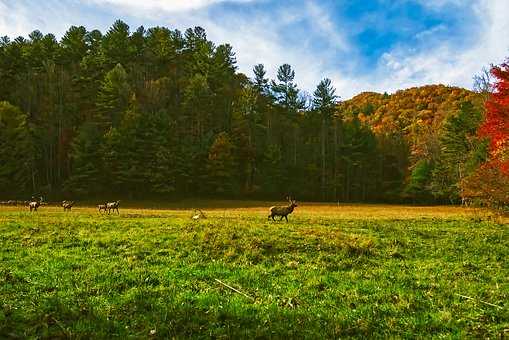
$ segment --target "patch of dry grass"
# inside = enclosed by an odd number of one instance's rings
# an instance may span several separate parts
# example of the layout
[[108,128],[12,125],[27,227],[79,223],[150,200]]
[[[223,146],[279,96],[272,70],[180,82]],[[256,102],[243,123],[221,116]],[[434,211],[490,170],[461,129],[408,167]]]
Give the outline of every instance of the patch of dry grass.
[[[467,208],[456,206],[418,206],[374,204],[333,204],[300,202],[294,213],[290,215],[290,219],[317,219],[321,218],[353,220],[408,219],[431,218],[446,219],[469,218],[486,219],[495,218],[494,214],[486,210],[477,208]],[[143,203],[129,202],[120,206],[120,215],[124,218],[149,218],[182,217],[190,216],[194,209],[200,208],[210,217],[236,218],[243,217],[266,219],[268,214],[268,208],[277,204],[281,205],[285,202],[237,201],[184,201],[176,203],[155,203],[147,202]],[[78,202],[69,214],[76,213],[82,215],[110,217],[115,216],[116,212],[110,215],[98,212],[96,207],[89,204],[82,204]],[[9,218],[8,216],[20,216],[15,213],[29,213],[28,207],[16,206],[0,206],[0,212],[13,213],[15,214],[2,214],[0,218]],[[56,217],[64,214],[62,207],[54,205],[40,206],[38,214],[42,214]]]

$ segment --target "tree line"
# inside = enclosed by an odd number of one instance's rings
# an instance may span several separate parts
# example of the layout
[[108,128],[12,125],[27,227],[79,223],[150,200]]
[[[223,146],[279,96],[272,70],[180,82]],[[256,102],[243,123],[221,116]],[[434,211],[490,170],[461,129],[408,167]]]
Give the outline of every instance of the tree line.
[[487,157],[488,142],[476,132],[483,119],[483,94],[447,86],[431,86],[400,91],[392,95],[365,93],[342,103],[330,79],[322,79],[311,96],[303,93],[295,82],[295,71],[288,63],[278,67],[276,79],[268,79],[264,64],[255,65],[250,76],[237,71],[235,52],[229,44],[217,45],[207,39],[204,29],[197,27],[181,31],[163,27],[139,28],[132,32],[126,23],[117,20],[106,33],[72,26],[59,41],[52,35],[34,31],[27,38],[0,38],[0,196],[19,197],[39,193],[52,197],[94,198],[104,195],[123,195],[132,199],[196,197],[227,198],[279,198],[289,195],[302,200],[353,201],[459,201],[461,194],[460,182],[476,170]]

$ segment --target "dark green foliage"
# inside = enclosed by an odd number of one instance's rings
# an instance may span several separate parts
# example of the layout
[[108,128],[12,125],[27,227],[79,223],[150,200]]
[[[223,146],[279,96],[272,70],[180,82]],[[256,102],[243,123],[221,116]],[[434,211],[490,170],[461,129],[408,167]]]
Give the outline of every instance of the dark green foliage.
[[33,187],[32,183],[34,172],[35,149],[27,122],[27,116],[21,112],[18,108],[6,102],[0,102],[0,194],[6,196],[19,197],[23,194],[28,194]]
[[102,123],[104,123],[106,127],[113,126],[118,126],[124,112],[127,110],[132,94],[128,80],[126,71],[121,64],[117,64],[113,69],[106,74],[98,93],[97,106],[100,117],[97,119]]
[[[315,110],[320,115],[321,125],[321,131],[320,135],[321,143],[321,179],[322,199],[326,200],[327,198],[328,187],[327,174],[327,147],[328,127],[334,114],[337,101],[336,91],[332,84],[331,80],[327,78],[321,81],[318,85],[314,93],[313,104]],[[333,156],[337,151],[337,141],[334,145]],[[334,186],[337,183],[333,183]]]
[[283,168],[281,149],[276,145],[269,145],[265,151],[263,159],[262,158],[263,170],[261,176],[262,180],[261,184],[263,185],[265,191],[272,197],[280,197],[287,193],[288,189],[286,185],[293,174]]
[[103,151],[107,180],[106,185],[114,192],[126,194],[130,197],[142,197],[148,194],[169,194],[175,190],[174,157],[172,153],[173,148],[171,131],[166,113],[143,113],[133,110],[127,111],[118,129],[113,128],[107,133]]
[[73,141],[71,153],[71,159],[72,173],[65,185],[66,189],[79,197],[84,197],[96,195],[101,193],[103,184],[106,178],[102,161],[102,154],[103,136],[97,125],[92,123],[85,123],[80,128],[76,136]]
[[314,109],[318,111],[320,114],[328,119],[332,118],[332,114],[334,113],[338,97],[330,79],[326,78],[319,83],[313,95],[314,95],[313,101]]
[[263,64],[259,64],[254,66],[253,72],[255,76],[254,83],[254,84],[260,93],[264,94],[267,92],[268,88],[268,82],[269,82],[267,78],[265,78],[266,74],[266,72]]
[[236,187],[237,182],[236,173],[237,168],[235,164],[234,153],[234,146],[232,143],[228,134],[223,132],[218,135],[215,139],[209,150],[207,166],[207,173],[209,180],[209,184],[210,192],[214,194],[224,195],[227,197],[232,195],[238,191]]
[[[469,91],[441,86],[431,86],[401,91],[393,95],[366,93],[340,104],[331,80],[325,79],[319,83],[311,98],[304,95],[295,83],[296,71],[288,64],[280,65],[275,80],[270,80],[262,63],[253,67],[253,80],[238,71],[233,47],[228,44],[214,45],[201,27],[188,28],[184,33],[164,27],[130,29],[127,24],[119,20],[103,35],[99,30],[87,31],[83,26],[71,26],[58,43],[53,35],[34,31],[27,38],[0,38],[0,101],[7,101],[21,110],[23,118],[8,127],[8,132],[29,143],[19,143],[14,156],[1,155],[9,160],[0,170],[0,183],[5,183],[2,195],[24,195],[28,191],[41,192],[51,199],[70,193],[84,198],[96,195],[121,194],[136,198],[198,196],[204,194],[220,197],[280,197],[290,193],[299,199],[354,201],[393,200],[404,197],[420,200],[416,195],[422,189],[438,200],[455,200],[458,196],[458,183],[484,159],[485,144],[474,137],[481,113],[475,105],[450,108],[457,98],[475,98]],[[419,159],[426,159],[431,169],[416,183],[410,173]],[[220,158],[210,157],[218,147]],[[31,129],[15,128],[18,123]],[[34,152],[18,151],[36,147]],[[431,122],[445,122],[435,127]]]
[[343,124],[341,133],[342,139],[338,147],[339,161],[338,167],[343,170],[340,171],[342,182],[335,180],[338,187],[337,191],[342,193],[341,199],[347,201],[365,201],[369,199],[371,195],[376,194],[376,188],[375,184],[379,174],[378,169],[374,166],[378,161],[377,142],[375,136],[368,126],[364,125],[356,118]]
[[488,142],[477,136],[477,130],[483,118],[479,110],[474,107],[471,102],[465,102],[461,104],[457,115],[453,115],[449,117],[444,121],[440,138],[441,149],[430,178],[430,187],[433,194],[439,198],[458,201],[460,197],[459,183],[474,172],[480,164],[484,162],[487,156],[487,148]]
[[284,64],[279,67],[277,75],[278,82],[272,81],[271,88],[277,103],[283,106],[284,109],[288,110],[288,113],[292,113],[295,114],[299,110],[304,108],[304,103],[303,99],[299,95],[299,90],[294,82],[295,72],[289,64]]
[[431,173],[432,169],[430,163],[426,160],[421,160],[416,164],[412,170],[408,183],[405,189],[404,194],[418,200],[421,199],[426,199],[429,194],[427,186]]

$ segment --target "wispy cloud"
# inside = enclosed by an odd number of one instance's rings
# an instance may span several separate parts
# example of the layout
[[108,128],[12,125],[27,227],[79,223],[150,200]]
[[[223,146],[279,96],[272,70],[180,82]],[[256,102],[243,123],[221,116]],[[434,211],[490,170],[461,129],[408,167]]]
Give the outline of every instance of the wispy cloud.
[[[86,7],[78,1],[47,0],[43,1],[29,0],[0,0],[0,36],[6,35],[12,38],[20,36],[26,36],[31,32],[37,29],[45,33],[53,33],[58,37],[63,35],[71,25],[84,25],[90,27],[107,27],[103,23],[104,17],[95,12],[86,11]],[[108,21],[114,20],[109,16]]]
[[[422,32],[420,37],[421,45],[417,46],[405,47],[400,46],[384,54],[379,62],[376,74],[378,79],[370,82],[373,89],[378,90],[386,89],[393,91],[400,88],[430,83],[441,83],[466,87],[471,87],[473,75],[479,72],[482,67],[494,63],[501,63],[509,54],[509,42],[504,38],[509,29],[509,22],[506,17],[506,13],[509,13],[509,3],[505,0],[484,0],[473,5],[479,24],[476,37],[467,45],[458,47],[447,38],[440,40],[432,39],[432,32]],[[443,30],[442,26],[437,26],[435,30]]]
[[16,37],[20,35],[25,34],[29,31],[31,26],[29,20],[29,15],[28,8],[18,7],[14,5],[8,3],[4,0],[0,0],[0,35],[3,36]]
[[147,11],[154,15],[154,12],[162,11],[170,13],[201,9],[215,4],[231,2],[232,3],[246,3],[256,0],[141,0],[143,1],[135,0],[87,0],[90,2],[102,5],[108,5],[119,6],[124,9],[140,11]]

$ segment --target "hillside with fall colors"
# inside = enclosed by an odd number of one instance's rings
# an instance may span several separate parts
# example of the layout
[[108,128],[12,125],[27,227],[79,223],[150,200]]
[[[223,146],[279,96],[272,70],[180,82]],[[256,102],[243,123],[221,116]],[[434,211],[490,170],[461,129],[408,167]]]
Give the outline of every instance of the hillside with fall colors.
[[[382,149],[385,141],[393,148],[396,140],[400,139],[399,148],[392,153],[400,165],[407,169],[403,176],[402,197],[450,200],[455,200],[459,198],[458,182],[475,168],[485,158],[486,144],[477,135],[477,127],[481,123],[484,95],[463,88],[440,85],[427,85],[397,91],[393,94],[369,92],[365,92],[338,104],[338,112],[344,120],[357,120],[368,127],[375,135]],[[454,164],[445,165],[444,162],[458,162],[457,169],[453,169]]]
[[375,133],[379,134],[403,131],[411,138],[413,132],[418,131],[427,127],[439,128],[446,117],[456,114],[461,104],[465,102],[471,102],[477,109],[482,110],[482,97],[477,93],[463,88],[440,85],[427,85],[420,87],[415,87],[398,91],[391,95],[372,92],[364,92],[337,105],[339,109],[346,117],[356,116],[360,121],[369,125]]

